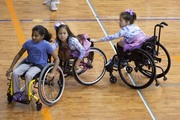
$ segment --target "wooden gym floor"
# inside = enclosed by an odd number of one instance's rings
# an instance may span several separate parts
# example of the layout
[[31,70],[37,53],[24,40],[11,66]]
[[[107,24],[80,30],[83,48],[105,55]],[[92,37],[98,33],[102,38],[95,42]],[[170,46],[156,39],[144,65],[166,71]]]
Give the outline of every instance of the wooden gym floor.
[[[61,0],[61,2],[58,6],[58,11],[52,13],[49,9],[48,6],[42,5],[43,0],[0,0],[0,79],[0,120],[7,120],[19,119],[28,120],[110,120],[108,119],[117,120],[177,120],[180,116],[180,68],[180,35],[179,37],[180,29],[180,0],[137,0],[74,0]],[[113,34],[119,30],[118,17],[120,12],[129,8],[133,9],[137,14],[138,19],[136,22],[147,35],[153,35],[153,29],[154,25],[162,21],[167,22],[169,26],[162,29],[161,43],[168,49],[171,56],[171,69],[167,75],[168,79],[167,81],[163,81],[161,77],[159,80],[160,84],[157,88],[154,81],[148,88],[141,90],[133,90],[123,84],[118,74],[114,73],[118,77],[118,81],[114,84],[110,83],[109,79],[109,75],[107,72],[100,82],[92,86],[84,86],[77,83],[72,76],[67,78],[64,92],[59,102],[53,106],[49,107],[44,105],[41,111],[36,111],[36,106],[33,102],[28,105],[17,103],[8,104],[6,95],[8,82],[5,76],[5,72],[11,64],[12,60],[19,50],[24,42],[31,37],[31,30],[34,25],[41,24],[48,28],[55,39],[55,32],[53,29],[53,25],[55,21],[64,22],[70,26],[70,28],[75,34],[86,33],[92,38],[98,38],[106,35],[107,34]],[[105,53],[108,59],[115,53],[108,41],[103,43],[96,43],[95,46],[103,50]],[[118,40],[113,41],[114,45]]]

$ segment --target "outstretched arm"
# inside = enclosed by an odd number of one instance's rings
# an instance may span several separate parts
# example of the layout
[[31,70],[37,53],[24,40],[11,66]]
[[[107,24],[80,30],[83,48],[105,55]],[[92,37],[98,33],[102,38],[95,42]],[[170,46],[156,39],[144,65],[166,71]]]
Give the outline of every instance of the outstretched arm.
[[54,65],[52,70],[50,74],[47,75],[52,78],[54,77],[54,74],[57,69],[59,65],[59,57],[55,54],[54,50],[51,54],[52,58],[53,56],[54,61]]
[[92,39],[91,37],[90,41],[95,43],[96,42],[102,42],[102,40],[100,39]]
[[96,39],[90,39],[91,42],[98,42],[105,41],[109,41],[119,38],[123,36],[124,32],[123,30],[120,31],[112,35],[108,35],[102,38]]
[[11,72],[13,71],[13,68],[17,62],[19,60],[26,50],[23,48],[20,49],[20,50],[14,58],[9,68],[6,72],[6,76],[9,77]]

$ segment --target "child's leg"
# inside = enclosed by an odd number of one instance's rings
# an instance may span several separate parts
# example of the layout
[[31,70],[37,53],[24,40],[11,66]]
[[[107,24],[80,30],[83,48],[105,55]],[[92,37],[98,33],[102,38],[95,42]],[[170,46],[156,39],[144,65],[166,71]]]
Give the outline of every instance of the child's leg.
[[122,44],[123,43],[119,42],[117,44],[117,51],[118,49],[117,53],[118,51],[118,56],[121,56],[123,52],[123,49]]
[[[118,58],[122,56],[123,52],[124,52],[123,49],[122,44],[124,44],[120,41],[121,42],[117,43],[118,57]],[[122,62],[121,60],[121,65],[127,65],[127,62],[124,58]],[[118,59],[117,61],[119,61]]]
[[81,61],[81,59],[79,59],[76,61],[75,68],[76,72],[77,71],[81,69],[79,66]]
[[36,66],[32,66],[32,68],[31,66],[27,72],[26,71],[25,78],[25,94],[29,95],[28,94],[28,87],[29,83],[37,73],[38,73],[42,70],[40,68]]
[[18,92],[20,89],[20,85],[19,76],[22,75],[23,75],[23,73],[27,71],[29,69],[30,65],[26,64],[22,64],[20,65],[15,69],[13,71],[12,75],[13,79],[13,83],[14,93]]

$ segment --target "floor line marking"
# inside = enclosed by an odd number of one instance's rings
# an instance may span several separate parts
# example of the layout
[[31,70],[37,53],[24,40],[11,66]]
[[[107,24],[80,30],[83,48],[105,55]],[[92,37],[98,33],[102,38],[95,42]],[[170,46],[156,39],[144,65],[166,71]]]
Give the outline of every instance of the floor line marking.
[[14,8],[14,6],[12,0],[6,0],[6,2],[9,12],[11,18],[11,22],[12,22],[16,32],[18,39],[18,40],[20,44],[21,47],[22,45],[25,41],[25,39],[22,29],[21,25],[18,18],[16,14],[16,12]]
[[[88,18],[78,19],[80,18],[76,19],[78,18],[65,18],[61,19],[57,19],[59,20],[55,19],[57,20],[49,19],[21,19],[18,21],[23,22],[34,22],[36,20],[41,20],[41,22],[49,22],[62,21],[77,22],[97,22],[97,20],[96,19]],[[167,20],[174,21],[179,21],[180,19],[180,17],[138,17],[137,20],[139,20],[140,22],[140,20],[144,21],[149,20],[155,20],[159,21],[160,20],[164,20],[169,21]],[[99,16],[99,19],[104,22],[119,21],[119,18],[118,17],[108,16]],[[0,22],[11,22],[11,20],[7,19],[0,19]]]
[[[17,17],[16,13],[12,0],[6,0],[6,2],[9,12],[11,18],[11,22],[12,22],[15,29],[16,34],[18,39],[19,45],[22,46],[25,41],[25,39],[22,29],[18,16]],[[27,56],[27,51],[23,56],[25,56],[23,57]]]
[[[22,45],[25,41],[25,39],[22,29],[21,25],[18,18],[16,14],[16,12],[14,8],[14,6],[12,0],[6,0],[6,2],[9,12],[11,19],[12,22],[16,32],[18,39],[18,41],[21,47]],[[50,111],[49,108],[45,108],[42,113],[43,115],[44,120],[52,120],[52,116]],[[25,56],[27,54],[26,52]]]
[[[156,117],[148,104],[144,96],[141,91],[142,90],[137,90],[138,93],[140,97],[147,109],[151,116],[153,120],[156,120]],[[103,25],[99,19],[97,13],[96,14],[95,10],[90,2],[89,1],[91,0],[86,0],[88,5],[89,5],[90,8],[98,22],[101,28],[105,34],[105,35],[109,35],[108,34],[105,29]],[[111,43],[111,46],[114,48],[114,46],[112,46],[113,43]]]

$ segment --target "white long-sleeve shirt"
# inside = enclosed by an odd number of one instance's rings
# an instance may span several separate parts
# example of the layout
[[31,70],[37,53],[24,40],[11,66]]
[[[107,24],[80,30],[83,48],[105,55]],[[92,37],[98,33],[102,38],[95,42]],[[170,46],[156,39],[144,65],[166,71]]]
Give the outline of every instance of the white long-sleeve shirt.
[[133,24],[130,24],[124,27],[118,32],[112,35],[110,35],[106,36],[100,39],[103,41],[108,41],[120,38],[120,37],[124,37],[124,39],[127,43],[131,43],[135,40],[134,37],[139,34],[141,33],[142,34],[143,33],[145,37],[146,35],[145,34],[137,25]]
[[[82,46],[77,38],[73,37],[69,37],[68,43],[70,50],[75,51],[73,50],[78,50],[80,54],[78,58],[82,60],[84,58],[85,54],[85,50],[83,46]],[[59,46],[59,43],[56,39],[53,44],[52,45],[52,46],[54,50]]]

